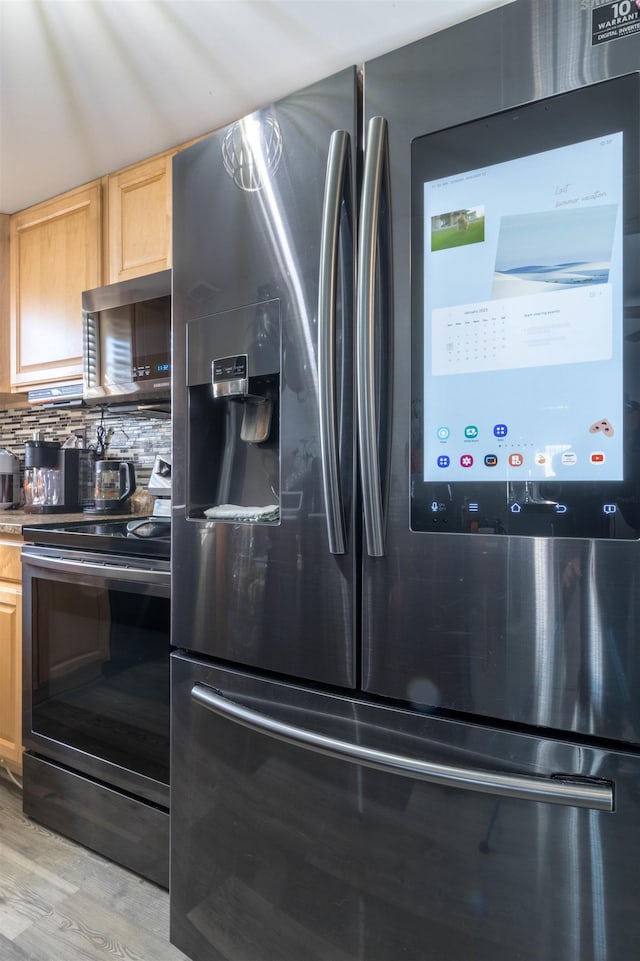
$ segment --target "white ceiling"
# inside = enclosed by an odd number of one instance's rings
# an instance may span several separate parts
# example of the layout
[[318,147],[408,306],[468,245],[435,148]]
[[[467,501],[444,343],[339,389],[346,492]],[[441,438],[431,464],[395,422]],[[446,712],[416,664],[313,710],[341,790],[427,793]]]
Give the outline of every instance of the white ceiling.
[[0,0],[0,212],[11,213],[224,125],[265,104],[348,65],[365,60],[501,4],[504,0],[149,0]]

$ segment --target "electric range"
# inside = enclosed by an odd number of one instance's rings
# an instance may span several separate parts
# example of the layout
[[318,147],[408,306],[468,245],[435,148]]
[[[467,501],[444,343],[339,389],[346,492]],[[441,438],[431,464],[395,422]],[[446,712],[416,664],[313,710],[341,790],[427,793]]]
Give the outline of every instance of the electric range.
[[106,518],[47,524],[27,525],[23,527],[23,536],[25,541],[39,545],[47,545],[83,551],[143,557],[154,557],[168,560],[170,556],[170,519],[151,516],[131,518]]
[[22,568],[23,576],[24,702],[23,811],[32,819],[91,848],[157,884],[168,888],[170,772],[170,521],[153,518],[94,518],[23,527]]

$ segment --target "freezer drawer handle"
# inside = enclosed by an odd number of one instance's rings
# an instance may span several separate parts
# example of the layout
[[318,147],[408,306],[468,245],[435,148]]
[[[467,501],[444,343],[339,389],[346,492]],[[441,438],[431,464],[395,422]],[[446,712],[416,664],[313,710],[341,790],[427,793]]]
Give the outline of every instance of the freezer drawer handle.
[[592,779],[558,775],[548,778],[536,776],[499,773],[424,761],[347,742],[287,723],[265,715],[232,701],[201,684],[194,684],[190,693],[194,700],[217,715],[236,722],[259,733],[339,759],[349,761],[388,773],[393,773],[449,787],[521,799],[610,812],[614,810],[613,783]]
[[336,300],[340,230],[340,217],[343,197],[347,197],[347,214],[351,214],[349,199],[351,180],[351,158],[349,133],[344,130],[335,130],[331,136],[328,154],[322,222],[319,280],[318,317],[318,369],[319,415],[322,475],[325,500],[329,551],[334,554],[345,554],[345,540],[343,526],[343,512],[340,485],[337,434],[336,372],[335,365],[336,333]]

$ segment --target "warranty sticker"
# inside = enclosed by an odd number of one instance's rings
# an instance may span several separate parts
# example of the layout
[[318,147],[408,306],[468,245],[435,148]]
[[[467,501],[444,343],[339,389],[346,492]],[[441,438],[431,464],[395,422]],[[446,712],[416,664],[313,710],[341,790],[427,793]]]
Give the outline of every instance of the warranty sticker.
[[592,45],[594,45],[632,35],[640,32],[640,0],[619,0],[619,2],[611,2],[600,5],[592,9]]

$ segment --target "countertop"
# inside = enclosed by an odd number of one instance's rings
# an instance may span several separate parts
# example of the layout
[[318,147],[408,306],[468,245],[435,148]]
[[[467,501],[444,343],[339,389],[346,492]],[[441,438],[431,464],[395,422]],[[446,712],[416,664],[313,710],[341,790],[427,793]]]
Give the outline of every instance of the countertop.
[[0,535],[5,534],[21,536],[23,527],[47,524],[58,524],[84,521],[89,523],[93,520],[125,518],[132,518],[138,516],[148,516],[132,512],[95,514],[86,514],[81,512],[67,513],[32,513],[19,509],[0,510]]

